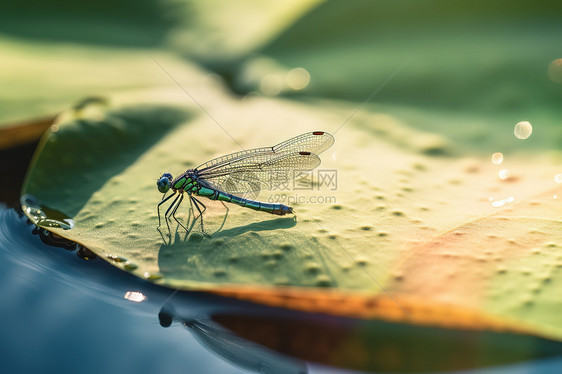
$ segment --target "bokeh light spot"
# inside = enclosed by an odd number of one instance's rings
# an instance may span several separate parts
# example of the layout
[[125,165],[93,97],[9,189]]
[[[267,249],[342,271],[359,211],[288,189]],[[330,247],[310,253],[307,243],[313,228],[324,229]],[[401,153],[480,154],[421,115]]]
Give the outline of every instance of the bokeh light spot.
[[515,136],[520,139],[527,139],[532,133],[532,125],[527,121],[521,121],[516,124],[514,131]]
[[307,87],[310,81],[310,75],[308,71],[303,68],[299,67],[293,69],[288,72],[286,80],[287,85],[294,90],[301,90]]

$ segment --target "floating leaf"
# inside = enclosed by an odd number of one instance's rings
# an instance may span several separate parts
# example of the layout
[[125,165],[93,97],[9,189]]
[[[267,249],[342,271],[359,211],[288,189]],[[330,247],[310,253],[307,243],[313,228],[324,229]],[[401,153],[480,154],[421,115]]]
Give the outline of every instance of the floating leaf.
[[[470,330],[508,331],[561,339],[559,310],[562,300],[555,290],[562,277],[558,250],[561,225],[557,217],[561,195],[553,180],[556,167],[545,159],[510,156],[510,178],[503,180],[497,176],[499,166],[489,160],[464,158],[453,142],[433,134],[420,132],[392,117],[365,112],[337,134],[335,145],[322,156],[321,172],[332,174],[337,185],[316,178],[310,190],[294,185],[287,191],[261,192],[261,201],[285,199],[296,210],[296,217],[277,217],[231,205],[224,226],[220,228],[226,212],[222,205],[203,200],[209,207],[204,217],[208,230],[219,230],[210,237],[203,236],[196,222],[190,236],[172,220],[170,235],[165,226],[159,233],[156,207],[162,196],[156,189],[156,179],[165,171],[175,175],[219,155],[238,150],[226,132],[232,135],[245,149],[271,145],[308,130],[330,130],[345,121],[354,106],[326,104],[306,105],[257,98],[238,101],[212,91],[198,100],[214,116],[196,115],[191,107],[178,105],[184,96],[177,97],[174,106],[158,104],[158,97],[174,97],[158,90],[153,105],[117,105],[92,118],[74,118],[70,115],[45,137],[28,174],[22,200],[24,210],[33,221],[62,236],[86,246],[102,258],[138,276],[176,289],[200,289],[272,305],[314,312]],[[190,204],[183,202],[177,217],[186,224]],[[495,200],[505,200],[502,208],[492,205]]]

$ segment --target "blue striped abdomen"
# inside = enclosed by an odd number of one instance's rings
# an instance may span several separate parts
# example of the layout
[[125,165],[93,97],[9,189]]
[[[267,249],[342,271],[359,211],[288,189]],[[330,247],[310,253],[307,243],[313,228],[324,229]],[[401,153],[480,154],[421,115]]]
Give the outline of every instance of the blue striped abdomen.
[[293,209],[291,207],[278,203],[268,203],[244,198],[223,192],[209,189],[200,189],[198,195],[205,196],[212,200],[218,200],[236,204],[243,207],[278,215],[285,215],[289,213],[293,213]]

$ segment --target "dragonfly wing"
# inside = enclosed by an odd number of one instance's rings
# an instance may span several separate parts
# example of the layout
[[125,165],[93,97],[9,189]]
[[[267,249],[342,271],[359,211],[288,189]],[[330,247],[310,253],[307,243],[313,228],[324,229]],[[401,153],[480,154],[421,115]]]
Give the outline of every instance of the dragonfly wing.
[[287,140],[272,147],[272,150],[276,153],[288,153],[309,152],[318,155],[320,154],[329,148],[334,144],[334,138],[330,133],[319,131],[314,131],[303,134]]
[[314,131],[303,134],[285,141],[274,146],[241,151],[213,159],[195,168],[200,171],[211,169],[218,169],[225,165],[229,165],[234,163],[243,162],[244,159],[249,158],[261,157],[261,161],[265,161],[275,155],[288,154],[292,154],[302,152],[309,152],[316,155],[320,154],[333,145],[334,139],[332,135],[326,132],[318,131]]
[[333,136],[328,133],[320,131],[306,133],[290,139],[271,147],[266,147],[242,151],[216,158],[201,165],[195,169],[202,183],[212,188],[237,195],[274,189],[292,180],[300,172],[312,170],[320,164],[320,160],[317,155],[330,147],[334,142]]
[[244,173],[234,173],[231,175],[227,175],[217,176],[211,179],[200,179],[200,183],[207,187],[243,197],[250,198],[256,198],[265,185],[259,177],[259,176],[252,172],[248,172]]
[[283,154],[279,155],[270,153],[267,157],[263,154],[257,154],[253,157],[245,157],[244,162],[240,161],[226,165],[216,169],[209,169],[198,172],[198,176],[201,182],[210,187],[226,192],[234,194],[241,194],[276,189],[289,182],[301,173],[312,170],[320,164],[320,159],[317,155],[307,152],[298,152],[300,153]]
[[229,154],[224,156],[218,157],[198,166],[196,169],[200,171],[211,169],[220,168],[221,166],[236,162],[245,158],[249,157],[253,157],[257,155],[264,154],[262,155],[274,154],[272,147],[266,147],[262,148],[259,148],[248,150],[241,151]]

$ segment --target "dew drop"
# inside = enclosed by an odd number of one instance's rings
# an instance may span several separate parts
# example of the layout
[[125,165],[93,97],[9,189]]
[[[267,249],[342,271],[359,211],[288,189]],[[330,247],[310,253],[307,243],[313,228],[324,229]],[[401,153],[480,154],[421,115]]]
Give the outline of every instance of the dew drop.
[[316,285],[320,287],[328,287],[331,285],[331,281],[330,280],[327,276],[323,275],[319,275],[316,279]]
[[502,274],[507,272],[507,270],[505,266],[499,265],[501,266],[498,266],[496,270],[498,272],[496,273]]
[[317,274],[320,272],[321,268],[318,264],[314,263],[310,263],[306,265],[306,271],[309,273],[313,274]]
[[107,257],[108,259],[113,261],[116,262],[121,263],[129,261],[127,259],[127,258],[121,256],[110,254],[108,254]]
[[161,279],[162,277],[161,275],[148,272],[144,272],[143,277],[148,280],[154,280]]
[[509,170],[505,169],[503,169],[499,171],[498,175],[500,179],[505,180],[508,178],[509,178]]
[[283,243],[279,245],[280,248],[285,251],[289,251],[293,249],[295,247],[292,244],[288,243]]
[[497,152],[492,155],[492,162],[497,165],[501,164],[503,161],[503,154],[501,152]]
[[358,259],[357,260],[357,264],[363,267],[364,265],[365,267],[368,263],[368,261],[366,259],[360,258]]
[[125,270],[129,270],[129,271],[137,269],[139,267],[135,264],[130,262],[128,262],[124,264],[123,267]]
[[213,275],[216,277],[222,277],[226,276],[227,273],[226,272],[224,269],[216,269],[215,271],[214,269]]
[[515,136],[518,138],[523,140],[528,138],[531,135],[532,131],[532,125],[527,121],[521,121],[516,124],[514,131]]

